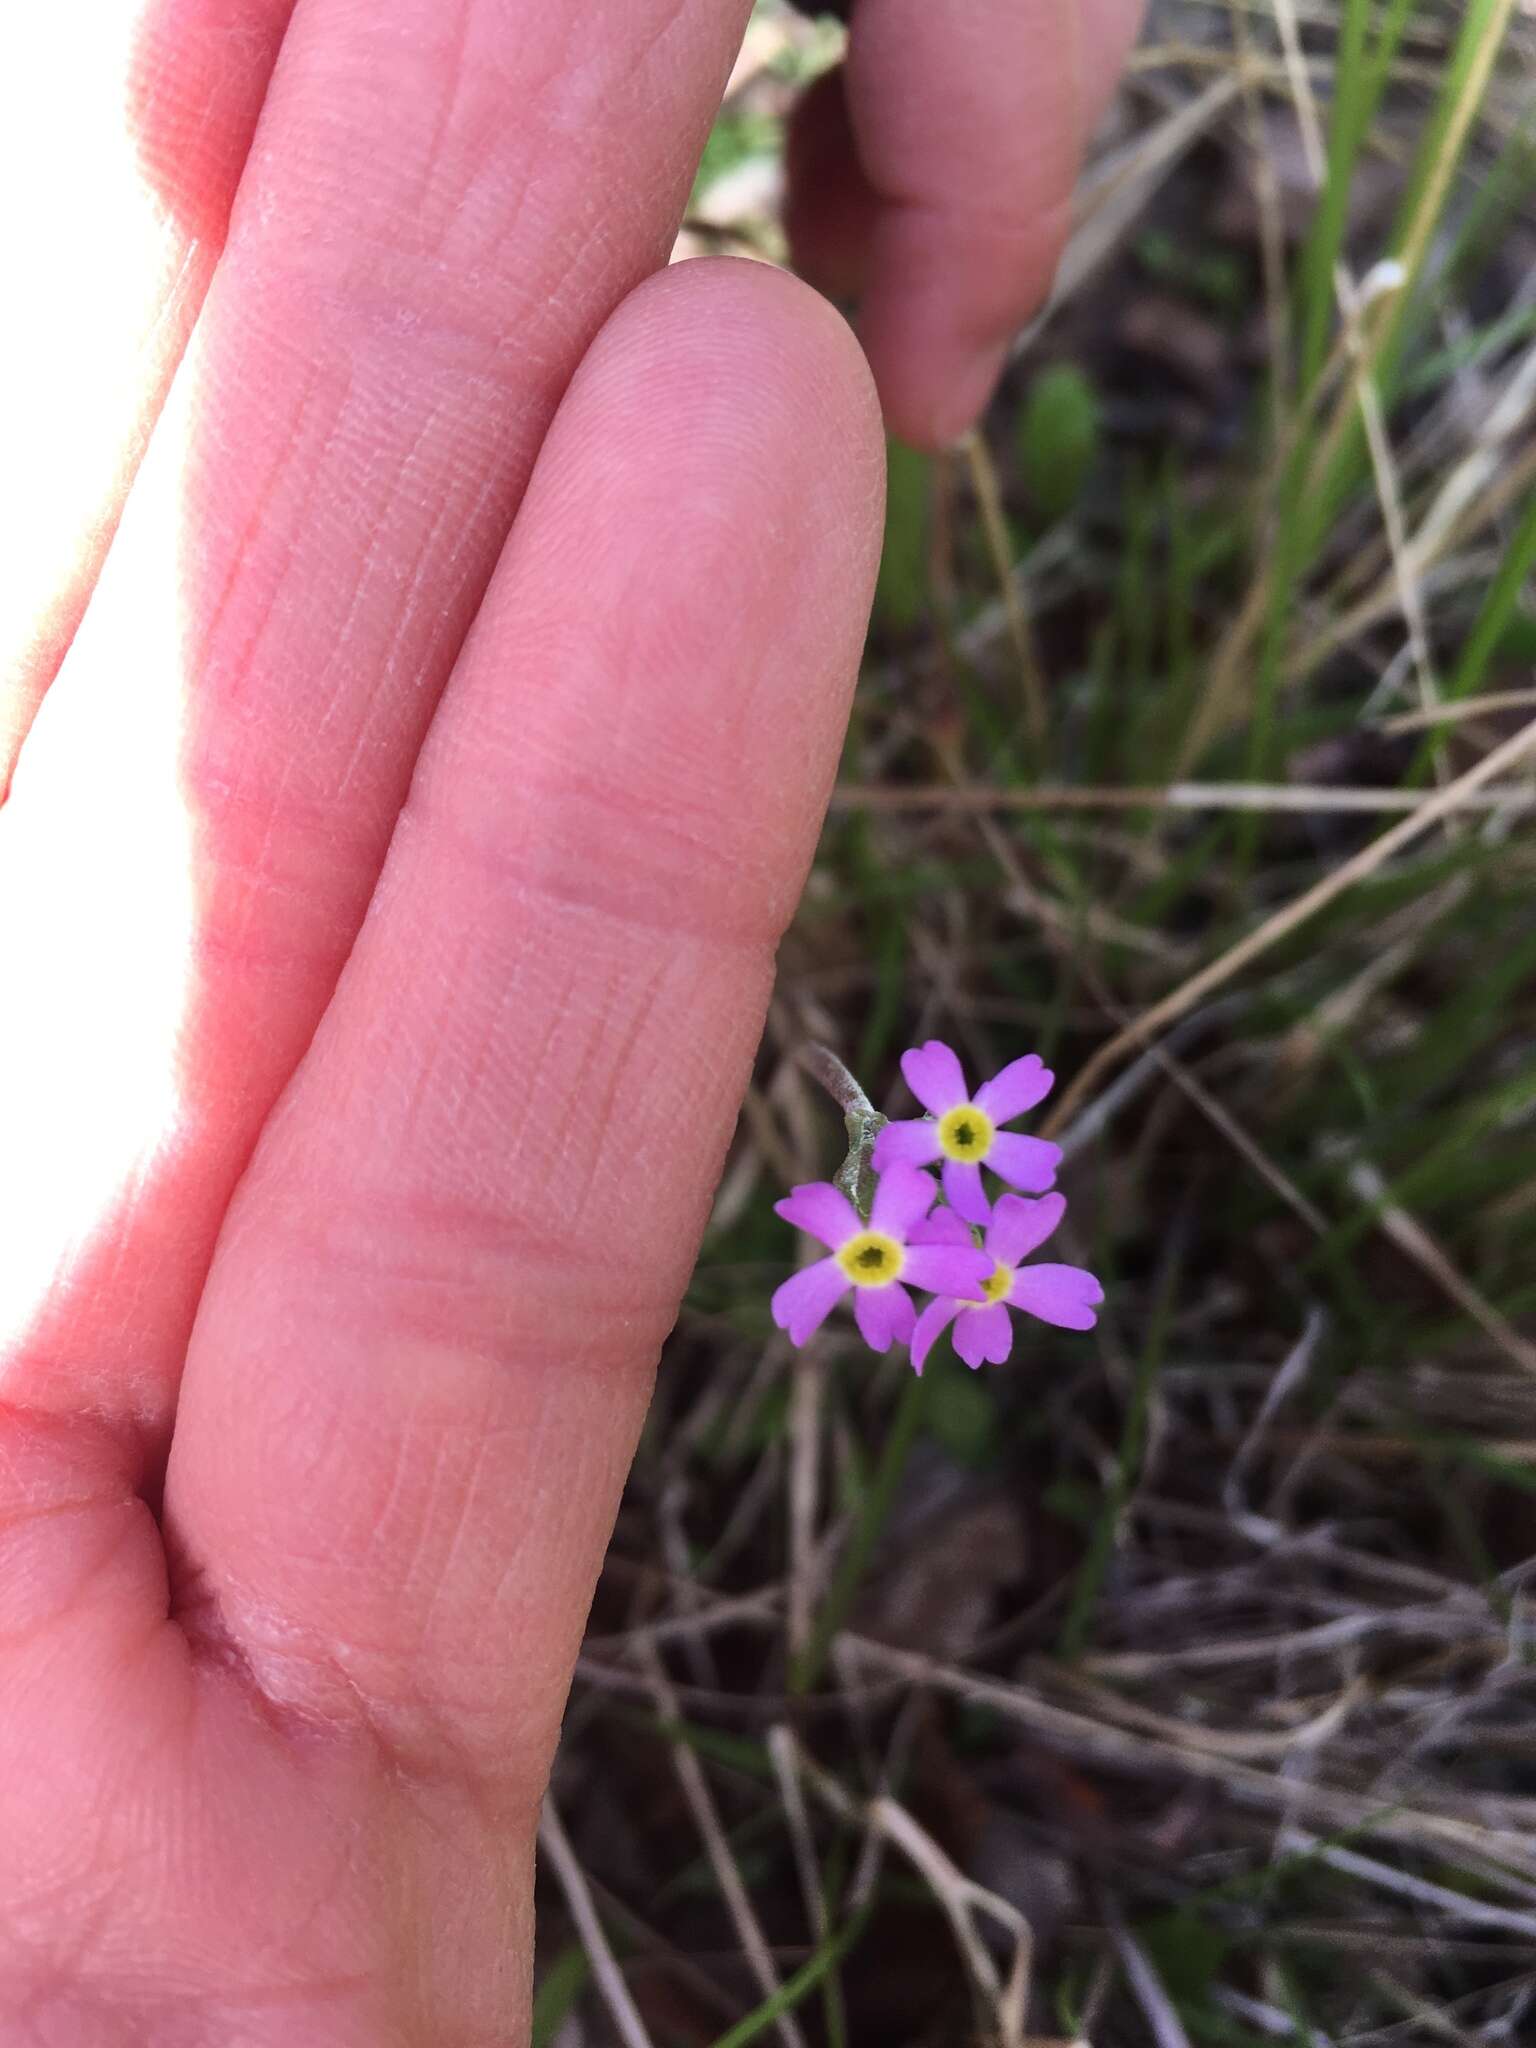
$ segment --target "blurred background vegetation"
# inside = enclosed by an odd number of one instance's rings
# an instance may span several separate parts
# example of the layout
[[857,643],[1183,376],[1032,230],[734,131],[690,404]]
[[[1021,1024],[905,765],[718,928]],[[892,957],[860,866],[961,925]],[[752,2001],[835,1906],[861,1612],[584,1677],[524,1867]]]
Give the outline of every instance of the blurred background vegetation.
[[[1155,0],[1119,106],[1097,141],[1054,302],[1027,336],[975,443],[938,462],[893,446],[886,558],[841,784],[782,971],[758,1072],[600,1588],[542,1838],[539,2043],[910,2045],[1536,2042],[1536,1341],[1536,486],[1536,10],[1529,0]],[[794,1058],[807,1038],[834,1045],[884,1107],[902,1106],[897,1054],[933,1033],[983,1072],[1037,1049],[1060,1075],[1051,1131],[1068,1146],[1066,1249],[1104,1276],[1109,1305],[1091,1338],[1031,1328],[1007,1367],[972,1376],[943,1345],[921,1383],[836,1319],[798,1359],[769,1324],[767,1299],[797,1253],[771,1202],[842,1157],[841,1123]],[[698,182],[682,246],[781,259],[779,141],[797,87],[838,54],[841,30],[761,5]]]

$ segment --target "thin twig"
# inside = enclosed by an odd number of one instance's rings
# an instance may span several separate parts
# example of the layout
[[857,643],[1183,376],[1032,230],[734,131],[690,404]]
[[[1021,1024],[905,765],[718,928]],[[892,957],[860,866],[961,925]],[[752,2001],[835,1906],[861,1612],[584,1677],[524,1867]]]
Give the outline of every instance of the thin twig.
[[[1422,790],[1328,785],[1180,782],[1153,786],[1038,785],[1031,787],[929,784],[897,786],[841,785],[832,796],[834,809],[898,813],[929,810],[948,812],[1057,812],[1161,809],[1198,812],[1257,812],[1366,814],[1412,812],[1425,802]],[[1451,810],[1524,812],[1536,806],[1536,791],[1521,786],[1477,791],[1451,805]],[[1395,720],[1377,729],[1404,731],[1439,722],[1444,716],[1467,715],[1466,706],[1431,708],[1413,715],[1414,726]],[[1532,692],[1507,693],[1519,705],[1529,707],[1536,699]]]
[[1387,736],[1395,736],[1457,721],[1471,719],[1510,710],[1531,710],[1536,707],[1536,690],[1521,689],[1485,693],[1416,711],[1398,714],[1374,722],[1373,729]]
[[1287,1779],[1229,1758],[1165,1740],[1131,1733],[1050,1704],[1021,1687],[946,1665],[939,1660],[862,1638],[844,1637],[845,1645],[863,1664],[986,1706],[1026,1727],[1041,1742],[1115,1769],[1171,1772],[1212,1783],[1238,1803],[1313,1818],[1326,1829],[1409,1842],[1433,1854],[1451,1849],[1475,1861],[1491,1882],[1507,1883],[1512,1872],[1536,1880],[1536,1854],[1527,1838],[1440,1813],[1413,1809],[1401,1802],[1386,1806],[1347,1789]]
[[[781,1995],[781,1985],[765,1935],[753,1907],[697,1754],[689,1745],[674,1738],[671,1746],[673,1766],[749,1966],[763,1996],[773,2000]],[[642,1637],[638,1646],[652,1695],[662,1719],[675,1724],[681,1717],[677,1699],[664,1672],[654,1643]],[[786,2048],[807,2048],[798,2023],[787,2010],[777,2016],[776,2027]]]
[[803,1797],[798,1764],[800,1749],[787,1725],[778,1722],[767,1733],[767,1747],[784,1812],[804,1904],[812,1933],[819,1942],[830,1932],[808,1813]]
[[[890,1794],[883,1791],[859,1808],[833,1776],[804,1755],[788,1729],[782,1731],[786,1748],[794,1752],[807,1780],[826,1804],[845,1821],[862,1821],[867,1829],[898,1847],[926,1880],[945,1913],[973,1984],[991,2006],[997,2037],[1003,2048],[1025,2048],[1025,2020],[1033,1942],[1030,1924],[1014,1905],[967,1877],[906,1808]],[[1011,1938],[1012,1952],[1007,1976],[1000,1975],[991,1951],[981,1939],[974,1921],[978,1911],[994,1921]]]
[[1193,2048],[1189,2037],[1168,1994],[1145,1951],[1126,1927],[1123,1917],[1112,1902],[1106,1902],[1105,1915],[1107,1927],[1133,1993],[1151,2029],[1156,2048]]
[[1320,1842],[1300,1831],[1291,1831],[1296,1846],[1314,1855],[1322,1862],[1376,1888],[1412,1899],[1415,1903],[1453,1920],[1494,1926],[1536,1940],[1536,1914],[1518,1912],[1482,1900],[1382,1863],[1345,1847]]
[[1108,1720],[1211,1753],[1241,1760],[1281,1759],[1300,1749],[1315,1748],[1338,1732],[1362,1698],[1363,1687],[1346,1688],[1319,1713],[1301,1724],[1274,1731],[1246,1733],[1216,1729],[1155,1712],[1092,1682],[1078,1671],[1062,1667],[1053,1672],[1054,1681],[1081,1695],[1083,1702],[1100,1710]]
[[654,2048],[602,1928],[587,1881],[554,1807],[552,1796],[547,1794],[542,1808],[539,1829],[539,1844],[560,1886],[598,1988],[625,2048]]

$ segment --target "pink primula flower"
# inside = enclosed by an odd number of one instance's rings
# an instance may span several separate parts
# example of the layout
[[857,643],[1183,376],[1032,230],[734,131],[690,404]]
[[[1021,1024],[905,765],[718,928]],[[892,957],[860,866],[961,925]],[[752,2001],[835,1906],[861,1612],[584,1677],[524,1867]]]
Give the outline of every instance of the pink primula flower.
[[994,1263],[967,1241],[918,1244],[911,1235],[930,1211],[938,1192],[932,1178],[915,1167],[899,1164],[879,1178],[867,1226],[846,1197],[831,1183],[802,1184],[774,1206],[777,1214],[826,1245],[832,1255],[799,1272],[777,1289],[770,1304],[773,1318],[796,1345],[803,1344],[847,1291],[853,1289],[855,1318],[864,1340],[878,1353],[912,1338],[917,1316],[906,1285],[979,1303],[984,1300],[982,1283]]
[[[1002,1363],[1010,1356],[1014,1333],[1009,1311],[1014,1308],[1056,1327],[1082,1331],[1096,1325],[1095,1309],[1105,1298],[1099,1281],[1085,1270],[1071,1265],[1043,1263],[1026,1267],[1020,1263],[1053,1233],[1066,1209],[1065,1197],[1053,1192],[1036,1201],[1005,1194],[994,1206],[984,1239],[989,1273],[983,1284],[986,1302],[972,1307],[970,1297],[933,1300],[916,1321],[910,1362],[919,1374],[936,1339],[952,1322],[954,1350],[974,1370],[984,1363]],[[952,1211],[944,1211],[917,1227],[913,1238],[957,1246],[971,1235]]]
[[930,1114],[929,1118],[888,1123],[879,1133],[872,1158],[877,1173],[901,1163],[923,1165],[942,1159],[943,1192],[952,1207],[964,1220],[979,1226],[986,1223],[990,1211],[980,1176],[983,1163],[1013,1187],[1035,1195],[1052,1188],[1062,1155],[1059,1147],[1041,1139],[1004,1131],[999,1127],[1039,1104],[1049,1092],[1055,1078],[1036,1054],[1015,1060],[971,1095],[958,1057],[947,1044],[933,1040],[902,1055],[902,1071],[913,1094]]

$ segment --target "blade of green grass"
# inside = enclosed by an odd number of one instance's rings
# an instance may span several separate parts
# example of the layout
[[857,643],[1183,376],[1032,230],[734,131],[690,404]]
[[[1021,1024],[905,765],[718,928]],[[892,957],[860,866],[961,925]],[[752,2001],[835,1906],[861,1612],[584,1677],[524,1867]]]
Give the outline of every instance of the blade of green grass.
[[[1419,151],[1392,241],[1393,252],[1404,270],[1404,283],[1372,334],[1366,367],[1386,409],[1394,403],[1415,311],[1415,294],[1492,70],[1514,9],[1515,0],[1469,0],[1439,95]],[[1365,434],[1351,386],[1322,441],[1321,474],[1311,492],[1306,554],[1309,560],[1332,526],[1343,502],[1367,473]]]
[[1345,0],[1335,63],[1333,109],[1329,133],[1327,175],[1301,259],[1301,326],[1300,389],[1310,391],[1324,366],[1334,317],[1335,271],[1342,250],[1356,161],[1373,113],[1368,100],[1366,56],[1369,0]]
[[893,438],[887,445],[887,491],[884,539],[874,603],[874,618],[879,625],[902,634],[911,631],[920,620],[928,599],[928,532],[932,466],[928,458]]
[[778,1991],[715,2041],[711,2048],[744,2048],[800,2003],[844,1958],[864,1932],[871,1918],[875,1901],[873,1895],[837,1933],[828,1938],[795,1974],[785,1981]]
[[[1491,661],[1529,589],[1536,566],[1536,494],[1532,495],[1508,544],[1444,693],[1452,702],[1472,696],[1482,687]],[[1434,727],[1415,758],[1413,773],[1426,775],[1447,736],[1447,724]]]
[[579,1944],[573,1943],[562,1949],[543,1976],[534,2000],[529,2048],[549,2048],[586,1987],[590,1977],[590,1970],[585,1953]]
[[922,1419],[928,1383],[923,1375],[912,1374],[904,1388],[852,1534],[822,1604],[809,1639],[790,1666],[790,1689],[797,1694],[812,1691],[819,1681],[831,1642],[844,1624],[886,1522],[914,1440]]
[[1176,1229],[1167,1251],[1122,1430],[1113,1480],[1106,1490],[1083,1563],[1075,1579],[1058,1638],[1057,1653],[1065,1662],[1076,1659],[1086,1646],[1093,1615],[1113,1551],[1119,1524],[1140,1472],[1151,1393],[1164,1356],[1182,1264],[1183,1229]]

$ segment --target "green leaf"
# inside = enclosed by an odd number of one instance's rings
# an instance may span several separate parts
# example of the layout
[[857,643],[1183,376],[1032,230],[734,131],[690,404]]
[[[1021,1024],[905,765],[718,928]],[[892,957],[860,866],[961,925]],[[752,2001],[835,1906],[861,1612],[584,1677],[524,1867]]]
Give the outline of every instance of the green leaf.
[[1017,426],[1017,451],[1023,478],[1033,502],[1048,519],[1057,520],[1074,506],[1097,459],[1101,433],[1100,412],[1097,396],[1085,375],[1072,364],[1060,364],[1044,370],[1032,382]]
[[1230,1939],[1199,1912],[1180,1909],[1143,1922],[1139,1934],[1169,1994],[1178,2003],[1203,2002],[1230,1949]]
[[570,1944],[560,1951],[542,1978],[534,2001],[531,2031],[531,2048],[545,2048],[554,2040],[585,1987],[589,1976],[589,1968],[584,1951],[578,1944]]
[[999,1416],[994,1396],[981,1374],[969,1371],[947,1357],[936,1361],[927,1413],[930,1432],[960,1462],[973,1467],[985,1466],[996,1450]]
[[1081,1530],[1091,1530],[1097,1518],[1101,1497],[1097,1492],[1070,1476],[1062,1476],[1050,1482],[1041,1493],[1042,1504],[1051,1514]]
[[910,632],[919,621],[927,598],[927,562],[930,465],[928,457],[893,439],[887,447],[887,494],[884,543],[874,602],[874,618],[879,625],[896,633]]

